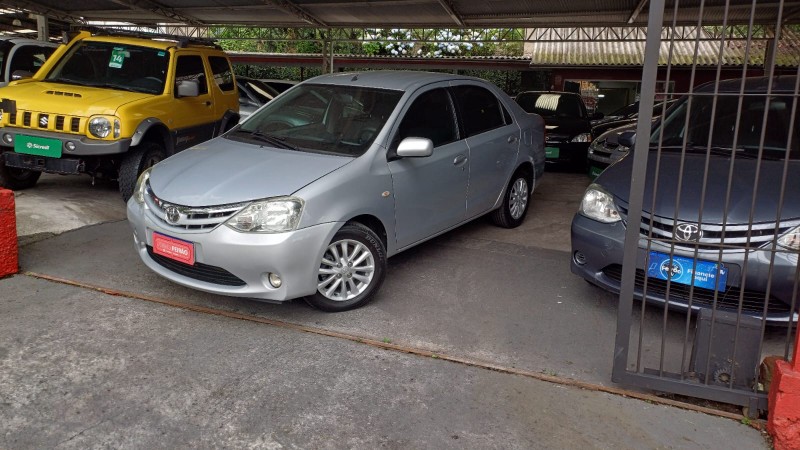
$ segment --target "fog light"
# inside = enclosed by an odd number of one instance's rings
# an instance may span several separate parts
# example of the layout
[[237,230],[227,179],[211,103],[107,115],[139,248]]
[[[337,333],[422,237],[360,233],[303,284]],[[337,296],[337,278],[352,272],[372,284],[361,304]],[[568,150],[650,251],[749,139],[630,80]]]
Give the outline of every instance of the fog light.
[[587,262],[587,258],[586,255],[578,251],[574,253],[574,262],[578,265],[583,265]]
[[67,142],[65,145],[66,149],[69,151],[74,151],[76,148],[76,146],[74,142]]
[[3,136],[3,141],[7,144],[12,144],[13,142],[13,138],[11,134],[7,133],[6,132]]
[[269,273],[268,278],[269,282],[274,288],[278,288],[281,286],[282,282],[280,276],[274,273]]

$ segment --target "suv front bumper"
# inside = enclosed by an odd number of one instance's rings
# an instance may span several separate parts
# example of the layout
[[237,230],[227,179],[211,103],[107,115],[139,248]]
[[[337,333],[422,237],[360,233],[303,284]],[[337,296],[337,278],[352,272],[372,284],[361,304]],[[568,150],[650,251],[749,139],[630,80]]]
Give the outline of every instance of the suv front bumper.
[[[60,140],[62,145],[62,158],[90,156],[96,156],[125,153],[130,148],[132,140],[129,138],[124,138],[112,141],[107,141],[87,138],[86,136],[73,134],[14,127],[4,127],[0,129],[0,145],[13,148],[14,143],[19,135],[37,137]],[[68,149],[66,144],[69,142],[75,145],[73,150]],[[6,135],[10,135],[12,143],[8,143]]]

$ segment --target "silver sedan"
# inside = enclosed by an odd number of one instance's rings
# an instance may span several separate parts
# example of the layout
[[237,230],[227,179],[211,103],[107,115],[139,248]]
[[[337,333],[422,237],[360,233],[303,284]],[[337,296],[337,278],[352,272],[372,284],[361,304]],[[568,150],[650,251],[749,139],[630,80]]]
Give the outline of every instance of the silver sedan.
[[544,127],[541,117],[527,113],[494,85],[471,77],[415,72],[371,72],[321,76],[307,81],[267,104],[242,124],[222,136],[172,156],[142,174],[127,208],[137,252],[149,269],[179,284],[213,293],[278,301],[303,297],[312,305],[325,311],[341,311],[365,305],[379,289],[387,271],[386,258],[488,213],[497,225],[510,228],[521,224],[527,212],[531,193],[544,171]]

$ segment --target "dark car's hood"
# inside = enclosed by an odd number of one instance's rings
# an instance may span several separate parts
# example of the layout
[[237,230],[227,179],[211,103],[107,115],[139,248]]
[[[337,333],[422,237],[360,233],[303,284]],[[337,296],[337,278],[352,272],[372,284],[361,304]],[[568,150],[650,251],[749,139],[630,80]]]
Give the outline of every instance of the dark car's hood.
[[349,157],[318,154],[299,151],[278,149],[228,140],[224,137],[212,140],[181,152],[155,165],[150,177],[150,185],[157,196],[172,203],[188,206],[205,206],[235,203],[277,196],[290,195],[315,180],[339,168],[354,159]]
[[544,117],[546,132],[548,135],[557,136],[561,136],[571,138],[582,133],[589,133],[591,130],[588,120],[584,118],[564,117]]
[[[680,196],[679,213],[675,215],[675,202],[677,194],[680,169],[680,153],[661,153],[654,214],[663,217],[675,217],[679,220],[697,222],[703,186],[705,154],[687,154],[684,166]],[[727,220],[728,224],[749,224],[758,161],[754,159],[736,158]],[[775,222],[782,183],[783,161],[764,160],[760,162],[761,169],[756,195],[753,222]],[[723,219],[730,167],[730,158],[713,156],[709,166],[708,178],[701,222],[722,224]],[[632,154],[610,167],[596,180],[627,208],[629,197],[633,158]],[[785,220],[800,218],[800,201],[796,194],[800,189],[800,161],[790,161],[789,173],[787,178],[782,216]],[[643,210],[648,213],[652,207],[656,162],[656,152],[650,152],[644,192]]]

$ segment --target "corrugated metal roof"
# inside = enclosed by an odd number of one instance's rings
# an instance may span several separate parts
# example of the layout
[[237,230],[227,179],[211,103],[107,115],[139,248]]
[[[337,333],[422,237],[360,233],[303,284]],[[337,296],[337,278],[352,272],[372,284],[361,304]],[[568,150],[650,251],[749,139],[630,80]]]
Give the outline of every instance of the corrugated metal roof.
[[[565,41],[559,42],[547,41],[525,43],[525,56],[531,57],[531,66],[641,66],[644,62],[645,41],[637,40],[603,41]],[[747,61],[747,66],[763,66],[769,41],[764,39],[752,40],[748,51],[746,41],[741,39],[721,41],[716,40],[701,29],[700,39],[666,40],[662,41],[658,64],[664,66],[670,61],[673,66],[716,66],[720,61],[723,66],[742,66]],[[780,40],[775,60],[777,67],[795,67],[800,65],[800,34],[785,27]],[[677,33],[683,36],[687,33]]]

